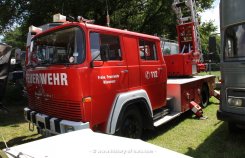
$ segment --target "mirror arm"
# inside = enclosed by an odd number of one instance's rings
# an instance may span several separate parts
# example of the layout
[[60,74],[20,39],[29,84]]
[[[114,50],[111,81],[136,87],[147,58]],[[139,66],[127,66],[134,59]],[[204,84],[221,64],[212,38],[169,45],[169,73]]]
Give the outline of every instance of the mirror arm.
[[90,67],[93,68],[94,68],[94,64],[93,64],[95,60],[100,54],[100,53],[94,57],[90,63]]
[[94,68],[94,63],[93,59],[90,63],[90,67],[93,68]]

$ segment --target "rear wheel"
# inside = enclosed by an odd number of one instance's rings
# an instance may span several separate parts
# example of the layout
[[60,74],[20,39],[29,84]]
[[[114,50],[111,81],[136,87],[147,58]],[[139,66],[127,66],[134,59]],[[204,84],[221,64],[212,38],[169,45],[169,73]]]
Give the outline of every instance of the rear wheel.
[[133,138],[137,139],[141,137],[142,133],[142,118],[140,113],[138,109],[136,108],[129,108],[129,109],[125,111],[124,116],[123,114],[121,125],[120,124],[119,129],[116,134],[120,136],[131,138]]
[[207,85],[205,83],[202,87],[201,92],[201,103],[203,107],[206,107],[208,105],[210,96],[209,93],[209,89]]

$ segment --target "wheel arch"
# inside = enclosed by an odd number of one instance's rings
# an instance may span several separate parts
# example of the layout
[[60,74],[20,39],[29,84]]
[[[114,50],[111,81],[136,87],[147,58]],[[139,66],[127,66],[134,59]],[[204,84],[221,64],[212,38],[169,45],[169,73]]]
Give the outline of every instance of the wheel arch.
[[126,103],[125,104],[122,109],[119,115],[116,126],[115,132],[117,131],[119,127],[122,122],[121,122],[123,117],[128,110],[132,108],[134,108],[138,110],[139,110],[139,111],[141,115],[143,123],[144,121],[145,128],[149,129],[153,127],[153,122],[152,118],[150,114],[150,110],[148,105],[147,107],[147,103],[145,99],[143,98],[139,98],[137,99],[136,99],[129,101]]
[[153,115],[151,105],[149,98],[145,90],[136,90],[138,91],[129,92],[121,94],[118,95],[115,100],[111,111],[109,119],[108,118],[106,133],[113,134],[115,134],[116,131],[121,122],[120,122],[123,116],[129,107],[130,108],[136,108],[139,110],[143,120],[145,128],[151,128],[153,124],[152,125],[152,121]]
[[203,93],[207,93],[207,97],[206,95],[207,99],[206,97],[207,101],[206,103],[207,105],[201,105],[204,106],[204,107],[208,105],[209,101],[210,95],[210,88],[208,82],[203,82],[201,88],[201,97],[202,101],[201,99],[201,104],[203,104]]

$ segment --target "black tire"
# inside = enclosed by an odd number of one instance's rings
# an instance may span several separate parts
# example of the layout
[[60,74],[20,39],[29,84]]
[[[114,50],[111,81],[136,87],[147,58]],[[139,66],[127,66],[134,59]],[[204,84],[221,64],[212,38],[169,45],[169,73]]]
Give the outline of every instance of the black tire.
[[201,92],[201,104],[204,108],[205,107],[209,104],[209,100],[210,96],[209,93],[209,89],[207,85],[205,83],[202,87]]
[[123,137],[138,139],[141,138],[143,127],[142,122],[142,118],[140,112],[137,108],[130,108],[126,110],[122,118],[122,120],[118,130],[115,134]]
[[230,133],[238,133],[240,129],[239,128],[236,124],[237,123],[232,122],[228,122],[228,128]]

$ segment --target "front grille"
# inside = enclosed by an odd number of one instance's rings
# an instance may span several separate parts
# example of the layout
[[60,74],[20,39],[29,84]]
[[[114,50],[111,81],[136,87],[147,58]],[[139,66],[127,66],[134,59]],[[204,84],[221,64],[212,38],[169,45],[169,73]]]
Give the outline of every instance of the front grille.
[[241,97],[245,97],[245,89],[241,89],[237,88],[238,89],[234,88],[228,88],[226,89],[227,93],[227,96],[232,96]]
[[28,95],[28,99],[29,107],[33,110],[43,114],[49,115],[49,116],[58,118],[63,119],[74,121],[81,121],[82,117],[81,111],[81,107],[79,102],[69,101],[65,100],[47,99],[46,97],[46,99],[42,97],[38,98],[34,96]]

